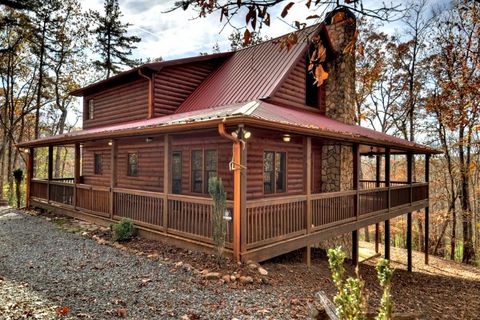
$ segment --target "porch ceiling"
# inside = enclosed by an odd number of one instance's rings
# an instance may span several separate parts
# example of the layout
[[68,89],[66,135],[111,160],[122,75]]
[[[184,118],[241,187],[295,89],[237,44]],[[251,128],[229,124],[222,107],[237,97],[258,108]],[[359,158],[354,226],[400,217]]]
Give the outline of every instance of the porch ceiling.
[[322,137],[344,142],[359,143],[383,148],[388,147],[396,150],[417,153],[437,154],[441,152],[433,148],[398,138],[360,126],[345,124],[328,118],[316,112],[307,110],[286,108],[259,100],[249,102],[232,104],[224,106],[175,114],[156,118],[103,127],[77,131],[18,144],[18,148],[35,147],[51,145],[61,145],[103,139],[109,139],[140,135],[181,132],[198,129],[214,128],[221,122],[232,125],[242,123],[248,125],[257,126],[294,133]]

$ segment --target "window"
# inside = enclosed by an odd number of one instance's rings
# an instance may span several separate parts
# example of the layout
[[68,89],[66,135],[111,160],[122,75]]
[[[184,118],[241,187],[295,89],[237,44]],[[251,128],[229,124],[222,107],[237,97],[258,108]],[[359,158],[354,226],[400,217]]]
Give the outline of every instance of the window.
[[195,150],[193,151],[192,152],[191,167],[192,173],[192,192],[202,193],[202,151],[200,150]]
[[181,181],[182,175],[182,153],[180,152],[173,152],[172,155],[172,193],[175,194],[180,194],[182,189],[182,185]]
[[205,183],[204,192],[208,194],[208,189],[209,179],[217,176],[217,151],[215,150],[206,150],[205,153]]
[[264,193],[268,194],[275,193],[286,192],[286,152],[281,152],[265,151],[264,154]]
[[138,154],[136,153],[128,153],[128,166],[127,175],[135,177],[138,176]]
[[192,153],[191,164],[192,176],[192,192],[201,193],[208,193],[208,180],[212,177],[217,175],[217,150],[193,150]]
[[89,101],[88,99],[88,106],[87,119],[90,120],[94,119],[94,99],[90,99]]
[[102,173],[102,154],[94,154],[94,174],[97,175],[101,175]]

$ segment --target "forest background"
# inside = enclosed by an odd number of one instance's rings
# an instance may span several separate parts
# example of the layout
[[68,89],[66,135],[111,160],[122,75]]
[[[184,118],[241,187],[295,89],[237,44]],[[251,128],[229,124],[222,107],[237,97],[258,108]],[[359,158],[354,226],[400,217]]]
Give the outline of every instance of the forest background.
[[[424,221],[422,212],[414,214],[414,248],[450,259],[472,264],[480,264],[480,3],[474,0],[397,2],[387,7],[373,8],[369,1],[335,1],[302,1],[297,3],[280,0],[264,1],[188,0],[171,4],[172,13],[181,12],[187,22],[192,12],[200,19],[223,19],[205,32],[216,35],[223,28],[229,31],[229,48],[223,43],[208,43],[204,54],[239,48],[266,40],[265,30],[276,24],[287,25],[290,31],[321,21],[326,13],[339,5],[347,6],[358,15],[356,108],[358,124],[440,149],[444,153],[431,158],[430,192],[431,196],[430,247],[424,248]],[[107,0],[100,10],[87,10],[76,0],[21,1],[0,0],[0,79],[2,83],[0,94],[0,194],[12,204],[16,202],[12,171],[25,166],[25,155],[14,146],[20,142],[80,129],[81,123],[81,101],[69,95],[71,91],[143,63],[162,60],[160,54],[137,60],[135,51],[142,39],[130,32],[132,25],[125,23],[118,0]],[[54,156],[55,177],[69,176],[72,152],[68,148],[58,149]],[[405,221],[399,217],[392,224],[392,244],[405,246]],[[393,157],[393,180],[405,180],[405,158]],[[373,159],[365,159],[363,176],[367,178],[374,172]],[[415,157],[416,178],[420,179],[423,163],[421,157]],[[306,6],[310,13],[292,15],[294,7]],[[368,241],[373,237],[367,228],[362,236]],[[36,163],[42,163],[40,153]],[[36,174],[43,175],[41,167]]]

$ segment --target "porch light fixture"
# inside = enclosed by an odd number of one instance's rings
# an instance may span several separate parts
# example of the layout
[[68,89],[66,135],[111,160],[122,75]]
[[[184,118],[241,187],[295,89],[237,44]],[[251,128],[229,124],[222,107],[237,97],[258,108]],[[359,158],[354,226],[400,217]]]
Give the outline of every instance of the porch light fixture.
[[368,154],[368,158],[370,158],[370,159],[374,158],[373,146],[372,148],[371,146],[370,151]]
[[149,143],[153,141],[155,139],[152,137],[148,137],[144,140],[148,143]]
[[[251,132],[243,128],[243,125],[241,128],[239,125],[239,129],[236,130],[231,133],[231,135],[235,138],[245,140],[249,139],[251,136]],[[242,133],[240,137],[240,129]]]
[[291,136],[288,134],[284,134],[282,138],[284,142],[290,142],[291,140]]
[[245,129],[243,129],[242,134],[243,132],[243,137],[241,138],[245,139],[249,139],[251,136],[251,132]]
[[227,221],[231,221],[232,219],[231,213],[229,209],[226,209],[224,213],[223,219]]
[[114,141],[110,140],[108,142],[108,146],[112,146],[113,142]]
[[23,148],[23,152],[27,154],[31,152],[30,151],[28,148],[25,148],[24,150]]

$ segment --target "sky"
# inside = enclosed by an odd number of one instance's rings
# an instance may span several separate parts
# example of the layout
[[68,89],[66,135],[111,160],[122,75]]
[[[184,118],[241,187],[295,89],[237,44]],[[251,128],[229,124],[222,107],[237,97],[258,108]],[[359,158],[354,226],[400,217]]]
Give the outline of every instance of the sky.
[[[190,9],[186,11],[178,10],[169,13],[165,13],[177,0],[119,0],[120,8],[123,14],[123,22],[127,22],[132,24],[129,29],[130,34],[138,36],[143,40],[133,52],[134,58],[154,58],[161,57],[166,60],[198,55],[201,51],[211,53],[216,42],[222,51],[227,51],[231,48],[228,37],[234,29],[228,25],[220,32],[223,26],[219,19],[219,13],[214,13],[204,18],[198,18],[198,14]],[[263,36],[276,37],[290,32],[294,30],[289,24],[296,20],[305,21],[305,17],[317,13],[306,8],[305,1],[297,1],[290,11],[285,20],[279,18],[279,13],[287,2],[286,0],[271,11],[271,15],[277,17],[271,21],[271,27],[264,26],[261,33]],[[93,9],[103,13],[103,0],[81,0],[83,10]],[[244,15],[240,15],[232,22],[238,27],[244,27]],[[374,3],[379,6],[379,1],[369,0],[364,0],[364,5]],[[314,19],[308,22],[315,23]]]

